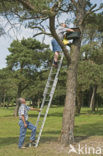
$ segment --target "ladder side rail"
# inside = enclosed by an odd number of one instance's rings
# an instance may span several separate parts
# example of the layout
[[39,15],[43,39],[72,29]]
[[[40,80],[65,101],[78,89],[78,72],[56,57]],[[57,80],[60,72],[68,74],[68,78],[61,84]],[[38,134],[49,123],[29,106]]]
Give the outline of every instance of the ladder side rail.
[[50,83],[50,79],[53,69],[53,67],[51,67],[51,69],[49,73],[49,74],[45,88],[43,94],[43,96],[45,96],[48,90],[48,88],[47,88]]
[[57,78],[59,74],[62,64],[64,56],[63,52],[62,54],[59,66],[58,67],[57,72],[55,77]]
[[46,110],[45,116],[44,117],[43,122],[41,126],[40,130],[37,141],[35,147],[37,147],[39,143],[40,138],[43,130],[46,119],[48,114],[49,110],[52,100],[56,86],[56,85],[58,81],[57,77],[54,84],[53,82],[53,85],[50,98],[47,109]]
[[39,120],[42,112],[42,108],[43,109],[46,98],[46,95],[48,91],[48,87],[50,83],[50,78],[52,73],[53,67],[51,67],[51,69],[49,73],[48,79],[44,90],[42,103],[40,108],[41,110],[38,115],[36,123],[36,127],[38,126]]
[[43,106],[44,108],[44,102],[45,104],[46,95],[43,99],[42,103],[39,114],[38,115],[36,123],[36,128],[37,128],[39,121],[42,111]]

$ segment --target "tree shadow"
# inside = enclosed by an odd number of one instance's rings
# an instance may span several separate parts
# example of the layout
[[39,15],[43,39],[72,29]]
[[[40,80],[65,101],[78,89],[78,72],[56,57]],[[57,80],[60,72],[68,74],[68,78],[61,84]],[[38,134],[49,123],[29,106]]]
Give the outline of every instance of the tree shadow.
[[15,117],[12,113],[11,115],[4,115],[0,117],[1,118],[5,118],[12,117],[16,118]]
[[40,144],[51,142],[58,142],[58,137],[52,137],[46,136],[42,136],[40,140]]
[[[7,145],[17,144],[18,147],[18,145],[19,137],[1,137],[0,140],[0,147],[9,146]],[[55,142],[53,141],[57,142],[58,141],[58,137],[52,136],[53,137],[49,136],[42,136],[40,140],[41,145],[42,144],[48,142]],[[29,142],[29,138],[31,138],[27,136],[25,139],[25,140],[24,144],[28,142]]]
[[88,136],[74,136],[74,143],[79,143],[79,142],[87,139],[88,138],[90,137]]
[[0,140],[0,148],[2,146],[6,146],[12,144],[18,143],[19,137],[3,137],[5,138],[1,137]]
[[63,113],[60,113],[56,112],[54,113],[50,113],[49,112],[48,117],[54,116],[57,117],[62,117],[63,115]]
[[38,114],[29,114],[29,117],[33,117],[37,118]]
[[93,112],[90,110],[88,110],[87,113],[84,113],[87,114],[88,112],[88,114],[92,115],[90,114],[97,115],[103,115],[103,110],[100,110]]
[[[55,117],[62,117],[64,115],[61,113],[56,112],[54,113],[50,113],[49,112],[48,117],[54,116]],[[29,114],[29,117],[37,117],[39,115],[37,114]],[[41,117],[43,117],[45,116],[41,114]]]
[[75,133],[77,133],[81,136],[85,136],[83,135],[88,136],[103,136],[103,122],[102,121],[98,123],[97,122],[92,124],[82,124],[78,126],[75,126]]

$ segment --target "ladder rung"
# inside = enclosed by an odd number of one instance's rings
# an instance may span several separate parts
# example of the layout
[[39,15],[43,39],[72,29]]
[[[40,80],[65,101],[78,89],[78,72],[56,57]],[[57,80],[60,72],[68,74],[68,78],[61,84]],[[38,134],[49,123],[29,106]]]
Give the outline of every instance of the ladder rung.
[[40,115],[44,115],[46,114],[42,114]]
[[48,80],[51,81],[55,81],[53,80]]
[[51,93],[44,93],[44,95],[49,95]]
[[43,128],[39,128],[37,127],[38,130],[41,130]]
[[49,94],[51,93],[46,93]]
[[53,86],[47,86],[47,88],[51,88]]
[[50,95],[53,94],[53,90],[50,94]]
[[[37,121],[40,122],[42,122],[42,120]],[[41,115],[42,115],[42,114],[41,113]]]
[[53,73],[51,74],[55,74],[57,73]]

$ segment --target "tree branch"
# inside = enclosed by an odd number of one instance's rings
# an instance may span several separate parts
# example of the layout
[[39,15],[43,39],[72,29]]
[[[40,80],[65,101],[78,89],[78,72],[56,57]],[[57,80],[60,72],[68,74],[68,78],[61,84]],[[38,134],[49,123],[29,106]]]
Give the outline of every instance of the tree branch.
[[41,27],[37,26],[28,26],[33,29],[38,29],[43,32],[44,31]]
[[71,0],[71,1],[76,8],[77,6],[77,4],[75,0]]
[[34,11],[35,9],[33,5],[31,4],[29,0],[24,1],[26,0],[16,0],[18,1],[24,5],[27,9]]
[[68,9],[63,10],[65,9],[60,8],[59,10],[63,12],[68,13],[68,12],[73,10],[73,6],[71,5],[70,5],[66,8]]
[[103,5],[101,6],[97,9],[96,9],[91,12],[95,12],[101,10],[103,7]]
[[39,13],[39,15],[40,13],[39,18],[44,18],[46,16],[50,16],[55,13],[50,10],[39,10],[31,4],[29,0],[16,0],[23,4],[24,7],[25,5],[25,8],[29,9],[29,10],[34,12],[35,13]]
[[35,37],[43,34],[46,35],[51,36],[51,34],[46,32],[42,32],[38,33],[32,36]]
[[86,16],[87,16],[92,13],[92,11],[97,5],[96,4],[92,6],[88,12],[87,10]]
[[86,18],[91,14],[94,12],[95,12],[103,8],[103,6],[101,6],[97,9],[93,10],[97,5],[96,4],[92,6],[89,11],[87,11],[84,18],[82,22],[82,25],[84,23]]

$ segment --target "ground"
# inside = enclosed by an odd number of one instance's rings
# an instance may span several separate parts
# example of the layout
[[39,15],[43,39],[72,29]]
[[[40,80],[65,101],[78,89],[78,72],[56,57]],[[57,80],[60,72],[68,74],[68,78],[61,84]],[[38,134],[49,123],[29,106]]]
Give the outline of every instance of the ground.
[[[69,156],[67,155],[74,156],[79,154],[72,153],[68,153],[70,149],[70,146],[65,147],[61,145],[59,139],[61,130],[62,120],[63,107],[59,106],[52,106],[50,109],[48,117],[46,121],[46,122],[38,148],[30,148],[23,150],[18,149],[19,128],[18,123],[18,118],[13,117],[14,109],[15,108],[7,108],[9,109],[4,108],[0,108],[0,156]],[[87,108],[82,108],[81,114],[75,117],[75,127],[74,131],[75,139],[73,146],[77,151],[79,145],[84,148],[83,149],[83,154],[80,153],[80,155],[85,155],[85,152],[89,153],[88,152],[88,147],[92,147],[96,150],[97,150],[98,146],[99,148],[103,149],[103,110],[101,107],[97,112],[93,113]],[[29,119],[34,125],[37,117],[37,113],[35,112],[29,112]],[[26,144],[29,140],[30,132],[28,129],[25,142]],[[95,154],[93,154],[92,155],[93,151],[91,148],[91,154],[90,154],[86,154],[91,156],[94,155],[101,155],[103,154],[99,154],[100,151],[95,151],[95,152],[99,152]]]

